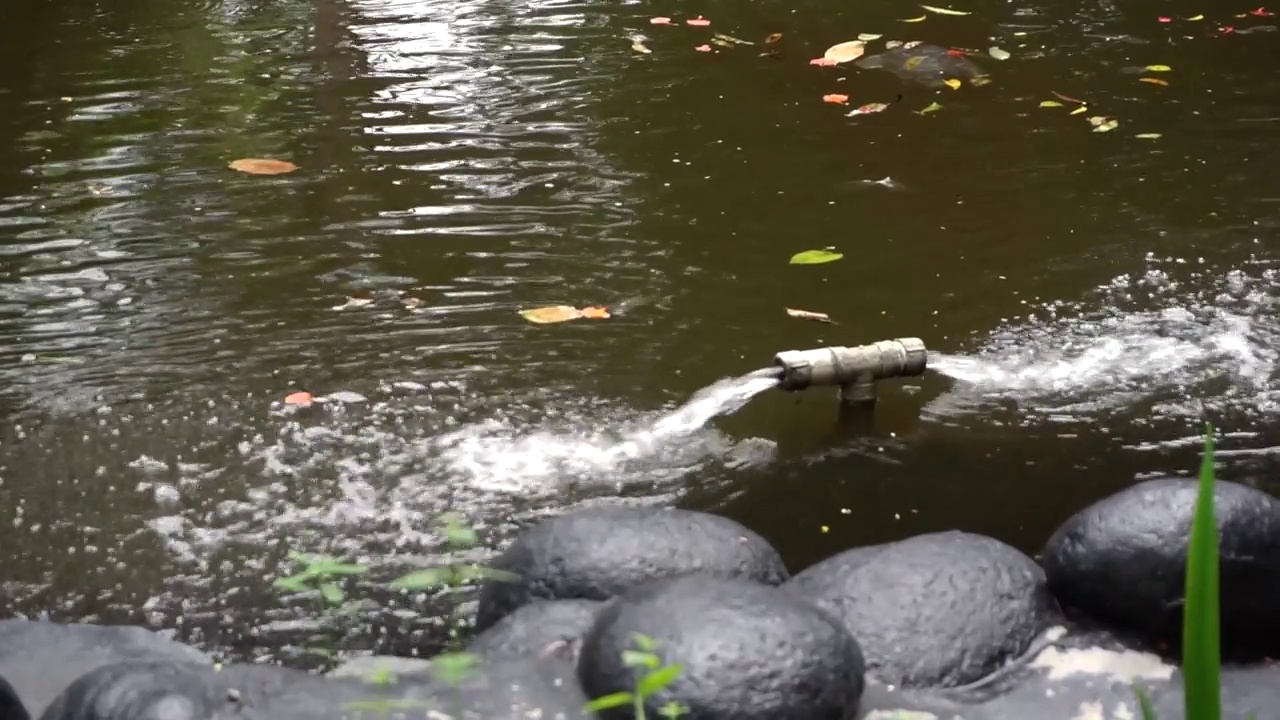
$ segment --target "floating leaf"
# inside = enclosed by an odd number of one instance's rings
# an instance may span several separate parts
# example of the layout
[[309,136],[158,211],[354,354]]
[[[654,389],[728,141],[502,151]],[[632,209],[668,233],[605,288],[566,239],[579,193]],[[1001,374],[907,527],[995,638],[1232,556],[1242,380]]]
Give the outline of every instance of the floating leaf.
[[695,51],[702,52],[712,52],[712,48],[709,44],[705,44],[694,47]]
[[1203,20],[1205,16],[1202,14],[1198,14],[1192,17],[1184,18],[1188,21],[1199,21]]
[[1052,94],[1059,99],[1064,101],[1081,104],[1085,104],[1085,101],[1069,96],[1063,94],[1056,91],[1052,91]]
[[602,308],[587,308],[582,310],[569,306],[562,305],[523,310],[519,314],[531,322],[542,324],[563,322],[580,318],[601,319],[610,317],[608,311]]
[[842,63],[854,60],[862,56],[866,50],[863,41],[854,41],[842,42],[831,47],[826,50],[823,57],[836,63]]
[[368,306],[374,302],[372,298],[357,298],[349,297],[342,305],[334,306],[330,309],[337,310],[343,310],[349,308],[356,308]]
[[[903,64],[902,66],[904,70],[909,71],[916,69],[921,64],[925,61],[926,57],[921,55],[908,58]],[[910,48],[904,47],[905,50]]]
[[786,313],[791,317],[815,321],[828,324],[836,324],[826,313],[814,312],[804,310],[789,308],[785,308]]
[[1167,65],[1150,65],[1145,67],[1145,70],[1151,72],[1169,72],[1173,69]]
[[1143,139],[1158,139],[1162,137],[1162,133],[1142,133],[1134,135],[1136,138]]
[[1063,107],[1063,104],[1059,102],[1051,100],[1044,100],[1039,103],[1039,108],[1052,108]]
[[[921,45],[923,41],[918,40],[914,40],[902,44],[902,49],[909,50],[917,46]],[[917,58],[922,61],[924,58]]]
[[248,174],[267,175],[272,175],[289,173],[297,170],[298,166],[288,161],[265,159],[248,158],[235,160],[227,165],[231,169]]
[[822,97],[824,102],[838,104],[847,104],[849,99],[848,95],[840,94],[827,94]]
[[903,42],[896,40],[890,40],[885,43],[885,49],[890,50],[898,48],[903,46]]
[[906,19],[900,19],[901,22],[913,23],[924,22],[928,17],[923,15],[918,17]]
[[764,40],[764,44],[772,44],[776,43],[782,39],[783,35],[782,33],[770,33]]
[[717,33],[712,37],[733,44],[754,45],[754,42],[746,40],[722,33]]
[[917,114],[924,115],[935,112],[941,110],[943,106],[939,103],[935,101],[921,110],[915,111]]
[[710,25],[711,21],[700,15],[698,17],[686,20],[686,24],[690,26],[701,27],[705,27]]
[[1068,115],[1077,115],[1082,114],[1089,111],[1087,105],[1082,105],[1077,108],[1071,111]]
[[1119,124],[1116,120],[1102,116],[1095,116],[1088,119],[1094,127],[1093,132],[1099,133],[1108,132],[1117,128]]
[[984,75],[980,75],[971,78],[970,81],[971,84],[976,87],[980,87],[990,83],[991,81],[990,77]]
[[1167,86],[1170,84],[1163,79],[1150,77],[1142,77],[1138,80],[1142,82],[1162,86]]
[[866,114],[877,113],[887,109],[888,104],[884,103],[871,103],[861,106],[846,114],[846,116],[854,116]]
[[823,57],[821,58],[815,58],[810,60],[809,65],[826,66],[834,66],[839,64],[836,61]]
[[949,87],[954,90],[959,90],[963,83],[959,80],[954,78],[948,78],[943,81],[945,85]]
[[1172,18],[1167,16],[1158,16],[1157,20],[1161,23],[1168,23],[1172,22]]
[[312,394],[304,391],[300,391],[287,395],[284,399],[283,403],[290,405],[303,405],[310,404],[313,400]]
[[653,52],[641,41],[637,40],[631,45],[631,49],[634,51],[646,54],[650,54]]
[[725,40],[719,37],[715,37],[711,40],[711,44],[713,44],[722,47],[734,47],[735,44],[731,41]]
[[857,36],[858,41],[869,42],[880,39],[883,36],[880,34],[866,33],[862,33]]
[[1012,56],[1009,52],[998,47],[992,47],[988,49],[988,54],[995,59],[1003,61],[1008,59]]
[[1268,16],[1272,16],[1274,14],[1269,11],[1264,7],[1260,7],[1249,11],[1249,14],[1262,17]]
[[836,252],[829,250],[808,250],[793,255],[790,259],[789,264],[822,264],[837,261],[843,257],[842,253]]
[[926,5],[921,5],[922,8],[928,11],[945,15],[960,16],[969,15],[970,12]]
[[607,308],[598,306],[590,306],[583,308],[580,312],[580,317],[587,319],[607,319],[612,316]]
[[664,17],[660,16],[658,17],[654,17],[650,19],[650,23],[654,25],[671,25],[673,20],[669,17]]

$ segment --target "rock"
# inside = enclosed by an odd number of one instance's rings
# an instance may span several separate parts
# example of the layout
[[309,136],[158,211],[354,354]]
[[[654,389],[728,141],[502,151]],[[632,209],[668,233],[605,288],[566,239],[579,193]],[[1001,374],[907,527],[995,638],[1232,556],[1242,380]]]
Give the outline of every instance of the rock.
[[[1166,645],[1173,654],[1180,646],[1185,575],[1185,556],[1198,487],[1193,479],[1170,478],[1145,481],[1100,501],[1074,515],[1057,530],[1044,547],[1043,559],[1050,590],[1067,609],[1137,635],[1154,646]],[[1221,636],[1223,659],[1241,661],[1280,654],[1280,564],[1280,500],[1244,485],[1218,480],[1214,496],[1220,536]]]
[[575,599],[606,600],[646,581],[699,573],[725,578],[741,578],[776,586],[789,577],[779,554],[763,538],[732,520],[700,512],[673,509],[616,507],[585,510],[548,520],[527,530],[492,563],[493,567],[520,575],[520,581],[489,580],[480,591],[476,628],[482,632],[516,609],[536,599]]
[[14,689],[5,678],[0,677],[0,719],[7,720],[30,720],[30,715]]
[[918,43],[899,46],[878,54],[863,57],[855,62],[860,68],[885,70],[894,74],[903,80],[917,82],[930,87],[944,87],[947,79],[968,80],[984,76],[983,70],[967,58],[950,54],[947,48],[935,45]]
[[576,664],[578,658],[582,639],[605,603],[591,600],[558,600],[554,601],[537,601],[524,606],[504,617],[472,641],[467,649],[491,659],[501,657],[519,657],[538,658],[554,654]]
[[326,677],[351,679],[365,681],[389,673],[397,677],[408,676],[429,677],[432,662],[428,659],[383,655],[366,655],[357,657],[346,658],[338,665],[326,673]]
[[1047,629],[1055,616],[1041,569],[1029,558],[1013,548],[989,537],[953,531],[918,536],[896,543],[849,550],[805,569],[783,587],[839,617],[858,642],[866,657],[868,676],[887,685],[915,688],[956,686],[974,682],[1025,651],[1035,637]]
[[204,654],[193,648],[167,639],[158,634],[141,628],[57,623],[11,619],[0,621],[0,675],[10,683],[21,702],[32,716],[38,717],[52,700],[81,675],[99,667],[130,660],[150,659],[207,664],[211,662]]
[[[653,717],[663,705],[674,699],[690,709],[689,720],[842,720],[854,712],[863,689],[863,662],[857,643],[835,618],[790,593],[748,580],[692,575],[646,583],[619,597],[603,608],[584,640],[577,674],[589,698],[635,689],[634,669],[624,664],[623,652],[638,649],[634,640],[637,633],[652,639],[655,653],[666,664],[680,664],[684,668],[671,685],[647,700],[648,716]],[[629,708],[601,712],[604,718],[631,718]]]

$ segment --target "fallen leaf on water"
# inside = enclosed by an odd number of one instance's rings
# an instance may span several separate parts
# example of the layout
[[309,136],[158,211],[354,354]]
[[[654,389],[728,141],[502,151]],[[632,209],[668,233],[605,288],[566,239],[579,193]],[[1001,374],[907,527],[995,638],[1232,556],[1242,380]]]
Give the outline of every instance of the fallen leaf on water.
[[735,43],[718,37],[713,37],[711,44],[722,47],[727,47],[729,48],[734,47]]
[[367,306],[373,303],[373,299],[367,298],[360,298],[348,297],[344,304],[332,307],[333,310],[343,310],[349,308],[357,308]]
[[839,324],[830,319],[829,315],[825,313],[815,312],[798,309],[789,308],[785,308],[787,314],[791,317],[802,319],[811,320],[829,324]]
[[1087,105],[1082,105],[1077,108],[1071,111],[1068,115],[1075,115],[1082,114],[1088,111]]
[[1170,84],[1168,82],[1162,79],[1150,77],[1143,77],[1139,78],[1140,83],[1141,82],[1163,86],[1167,86]]
[[1011,56],[1010,52],[994,46],[988,49],[988,54],[992,57],[998,60],[1008,60]]
[[699,27],[705,27],[710,25],[711,21],[700,15],[698,17],[686,20],[687,25]]
[[713,37],[733,44],[754,45],[754,42],[746,40],[722,33],[716,33]]
[[[909,50],[917,46],[921,45],[923,41],[916,40],[906,42],[901,45],[902,49]],[[924,60],[921,56],[920,60]]]
[[1158,16],[1157,20],[1161,23],[1168,23],[1172,22],[1172,18],[1167,16]]
[[960,80],[953,78],[949,78],[944,80],[944,84],[954,90],[959,90],[962,84]]
[[1169,72],[1173,69],[1167,65],[1150,65],[1145,67],[1145,70],[1151,72]]
[[1199,21],[1203,20],[1205,16],[1202,14],[1198,14],[1192,17],[1184,18],[1188,21]]
[[922,8],[928,11],[945,15],[960,16],[969,15],[970,12],[926,5],[921,5]]
[[314,398],[310,393],[303,391],[299,391],[287,395],[284,399],[284,403],[290,405],[301,405],[310,404]]
[[782,39],[783,35],[782,33],[770,33],[764,40],[764,44],[772,44],[776,43]]
[[789,264],[819,264],[833,262],[842,258],[842,253],[836,252],[829,250],[808,250],[793,255],[790,259]]
[[520,315],[531,322],[543,324],[564,322],[580,318],[601,319],[610,317],[607,309],[596,307],[590,307],[580,310],[571,306],[562,305],[537,308],[519,311]]
[[1134,135],[1136,138],[1143,139],[1159,139],[1163,135],[1160,133],[1142,133]]
[[1260,7],[1249,11],[1249,14],[1262,17],[1268,16],[1272,16],[1274,14],[1269,11],[1264,7]]
[[826,50],[823,57],[836,63],[842,63],[854,60],[862,56],[866,50],[863,41],[854,41],[842,42],[831,47]]
[[672,19],[668,17],[663,17],[654,17],[650,19],[650,23],[656,25],[672,25]]
[[406,309],[413,310],[419,307],[421,303],[421,300],[415,297],[410,296],[408,297],[401,298],[402,303]]
[[[918,55],[907,59],[902,66],[904,70],[909,71],[913,70],[923,63],[926,59],[926,57],[922,55]],[[902,49],[910,49],[907,45]]]
[[935,101],[921,110],[915,111],[917,114],[924,115],[935,112],[941,110],[943,106],[939,103]]
[[299,168],[294,164],[287,161],[268,159],[247,158],[233,161],[227,166],[231,169],[249,174],[268,175],[282,174],[292,172]]
[[839,64],[836,61],[823,57],[821,58],[815,58],[810,60],[809,65],[826,66],[834,66]]
[[979,75],[971,78],[970,82],[973,86],[978,87],[983,86],[991,82],[991,78],[987,76],[983,75]]
[[1234,27],[1230,26],[1225,26],[1220,28],[1220,32],[1224,34],[1230,34],[1236,32]]
[[642,42],[637,40],[631,45],[631,49],[634,51],[646,54],[650,54],[653,52]]
[[899,20],[902,22],[915,23],[922,22],[926,20],[927,16],[922,15],[918,17]]
[[696,46],[694,49],[699,52],[712,52],[711,46],[707,44],[702,44],[704,45]]
[[865,114],[877,113],[887,109],[888,104],[884,103],[870,103],[859,107],[846,114],[846,116],[855,116]]
[[1099,133],[1104,132],[1108,132],[1117,128],[1119,124],[1116,120],[1102,116],[1089,117],[1089,121],[1094,127],[1093,132]]
[[839,104],[847,104],[849,99],[848,95],[840,94],[827,94],[822,97],[823,102]]
[[1039,103],[1039,108],[1052,108],[1063,107],[1063,104],[1057,101],[1049,100],[1044,100]]
[[903,46],[903,42],[896,40],[891,40],[885,42],[885,49],[890,50],[898,48]]
[[1080,104],[1084,104],[1085,101],[1069,96],[1063,94],[1056,91],[1051,91],[1053,95],[1061,100]]
[[607,308],[599,306],[590,306],[583,308],[580,312],[580,317],[587,319],[607,319],[611,317],[611,315]]
[[865,42],[869,42],[880,39],[883,36],[880,34],[866,33],[862,33],[857,36],[858,40]]

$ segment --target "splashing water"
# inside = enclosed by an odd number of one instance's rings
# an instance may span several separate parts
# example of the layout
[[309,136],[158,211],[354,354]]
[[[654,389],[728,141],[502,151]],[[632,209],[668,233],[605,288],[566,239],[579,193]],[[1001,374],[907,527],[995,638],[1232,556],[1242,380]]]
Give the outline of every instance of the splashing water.
[[[1203,404],[1233,407],[1254,415],[1280,410],[1280,319],[1276,312],[1280,305],[1280,273],[1269,269],[1256,279],[1236,270],[1211,280],[1209,289],[1192,293],[1160,271],[1151,271],[1135,282],[1123,275],[1102,289],[1106,307],[1061,317],[1062,304],[1047,306],[1019,323],[997,329],[973,356],[930,353],[929,368],[961,382],[954,390],[931,405],[930,411],[941,414],[979,407],[984,401],[1012,400],[1023,406],[1060,413],[1088,413],[1148,402],[1156,415],[1198,418]],[[1134,304],[1154,301],[1155,308],[1133,308]]]

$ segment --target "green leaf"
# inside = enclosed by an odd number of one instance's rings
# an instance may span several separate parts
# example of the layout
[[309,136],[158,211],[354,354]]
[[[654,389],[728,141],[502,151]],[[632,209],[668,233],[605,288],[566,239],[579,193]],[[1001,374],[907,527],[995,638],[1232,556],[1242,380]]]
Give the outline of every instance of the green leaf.
[[436,656],[431,661],[432,674],[439,680],[448,684],[456,684],[461,682],[473,673],[480,662],[480,657],[474,653],[464,652],[457,653],[447,653]]
[[1157,720],[1154,708],[1151,700],[1147,692],[1140,686],[1134,685],[1134,691],[1140,707],[1142,720]]
[[397,680],[396,674],[387,666],[379,666],[371,673],[366,678],[367,682],[376,686],[385,687],[396,684]]
[[303,572],[299,574],[279,579],[274,581],[273,585],[278,588],[293,592],[302,592],[309,589],[307,582],[311,577]]
[[689,709],[677,701],[671,700],[662,706],[658,712],[659,716],[670,720],[674,720],[689,713]]
[[842,258],[842,253],[825,250],[808,250],[796,254],[791,257],[789,263],[792,264],[819,264],[833,262]]
[[941,110],[943,106],[935,101],[929,105],[922,109],[914,112],[921,115],[924,115]]
[[522,579],[520,575],[509,572],[476,565],[464,565],[453,570],[458,581],[464,581],[481,578],[502,582],[518,582]]
[[364,574],[368,569],[358,564],[343,563],[329,558],[325,558],[313,565],[308,569],[318,575],[341,576]]
[[588,702],[584,707],[584,712],[589,713],[625,706],[631,704],[634,695],[631,692],[624,691],[614,693],[596,698]]
[[412,572],[391,582],[390,587],[398,589],[418,590],[431,589],[443,585],[450,585],[455,577],[452,569],[444,567],[429,568]]
[[652,653],[628,650],[622,652],[622,659],[625,666],[630,667],[646,667],[652,669],[658,668],[661,664],[660,658],[656,655]]
[[447,543],[454,548],[468,548],[473,547],[478,544],[479,540],[477,532],[472,528],[457,522],[450,522],[445,526],[444,531]]
[[1185,716],[1199,720],[1221,720],[1220,663],[1219,553],[1214,498],[1215,475],[1213,429],[1211,425],[1206,425],[1204,454],[1199,477],[1199,490],[1187,553],[1185,602],[1183,613],[1183,667],[1185,686]]
[[639,633],[633,633],[632,640],[634,645],[642,651],[653,652],[656,648],[656,643],[654,639],[646,635]]
[[647,698],[667,687],[683,672],[683,664],[674,664],[663,667],[644,676],[637,685],[636,692],[643,698]]
[[322,583],[319,587],[323,599],[330,604],[335,605],[340,605],[345,598],[345,594],[339,586],[333,583]]
[[1039,103],[1039,108],[1052,108],[1063,107],[1063,103],[1057,101],[1051,100],[1044,100]]

